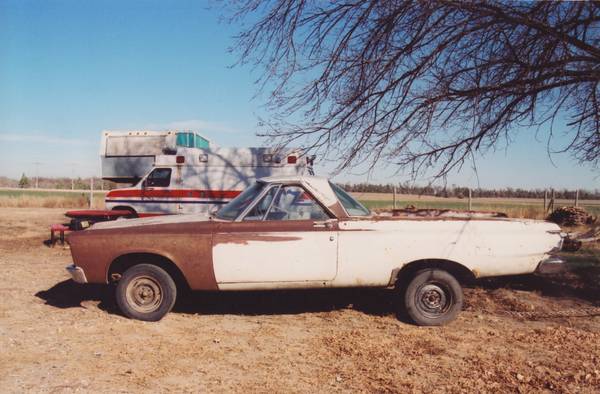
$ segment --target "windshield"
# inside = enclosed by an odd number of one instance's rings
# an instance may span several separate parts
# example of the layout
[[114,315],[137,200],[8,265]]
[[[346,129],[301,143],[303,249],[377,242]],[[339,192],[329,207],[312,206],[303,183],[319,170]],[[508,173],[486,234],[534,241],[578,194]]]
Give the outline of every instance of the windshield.
[[263,190],[266,184],[257,181],[255,184],[248,188],[239,195],[224,206],[217,212],[215,216],[220,219],[229,220],[235,220],[255,199]]
[[330,182],[330,185],[334,192],[336,196],[345,209],[349,216],[367,216],[371,214],[371,212],[356,200],[352,197],[340,187]]

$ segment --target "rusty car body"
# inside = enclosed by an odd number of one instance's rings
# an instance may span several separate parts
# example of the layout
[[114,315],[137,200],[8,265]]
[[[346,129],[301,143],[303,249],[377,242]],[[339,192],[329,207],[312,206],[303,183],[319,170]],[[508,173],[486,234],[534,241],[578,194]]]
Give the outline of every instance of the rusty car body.
[[542,221],[473,215],[419,217],[407,215],[393,217],[373,214],[340,188],[324,178],[309,176],[269,177],[258,181],[213,215],[182,215],[120,220],[95,224],[88,229],[71,234],[68,239],[74,263],[67,268],[76,281],[84,283],[116,283],[117,303],[126,316],[144,320],[160,320],[172,307],[179,289],[183,287],[193,290],[245,290],[336,287],[398,287],[404,295],[399,303],[418,325],[440,325],[453,320],[462,307],[461,283],[474,278],[532,273],[542,264],[561,262],[551,255],[561,247],[560,229],[556,224]]

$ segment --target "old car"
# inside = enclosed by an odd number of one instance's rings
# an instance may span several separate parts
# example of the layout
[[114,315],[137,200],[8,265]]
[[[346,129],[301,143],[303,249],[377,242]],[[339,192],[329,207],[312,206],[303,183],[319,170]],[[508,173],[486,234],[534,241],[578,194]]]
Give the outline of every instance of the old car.
[[560,263],[551,255],[561,247],[560,227],[549,222],[478,215],[473,213],[385,216],[372,213],[342,189],[324,178],[311,176],[268,177],[259,180],[211,216],[195,215],[178,215],[98,223],[85,230],[72,233],[68,238],[74,263],[67,268],[75,281],[82,283],[115,283],[116,301],[122,312],[130,318],[151,321],[159,320],[171,310],[181,289],[221,291],[233,290],[350,287],[399,288],[403,296],[397,300],[417,325],[441,325],[454,319],[462,307],[463,296],[461,284],[475,278],[532,273],[543,263]]

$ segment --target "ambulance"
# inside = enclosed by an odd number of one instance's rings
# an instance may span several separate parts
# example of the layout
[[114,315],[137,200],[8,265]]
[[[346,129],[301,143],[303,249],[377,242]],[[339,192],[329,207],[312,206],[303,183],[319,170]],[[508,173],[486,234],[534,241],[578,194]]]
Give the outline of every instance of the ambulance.
[[200,149],[207,149],[215,147],[207,138],[192,130],[165,130],[161,131],[141,130],[115,131],[104,130],[101,135],[100,148],[100,155],[102,170],[102,178],[117,183],[136,183],[153,168],[157,157],[163,155],[169,155],[174,156],[185,150],[189,154],[195,150],[198,154]]
[[258,178],[282,175],[312,175],[314,156],[308,157],[299,149],[279,149],[259,147],[251,148],[179,148],[176,155],[156,155],[151,170],[132,187],[115,189],[107,193],[105,203],[106,209],[131,212],[130,216],[139,217],[168,214],[208,213],[218,208],[232,199],[249,186]]

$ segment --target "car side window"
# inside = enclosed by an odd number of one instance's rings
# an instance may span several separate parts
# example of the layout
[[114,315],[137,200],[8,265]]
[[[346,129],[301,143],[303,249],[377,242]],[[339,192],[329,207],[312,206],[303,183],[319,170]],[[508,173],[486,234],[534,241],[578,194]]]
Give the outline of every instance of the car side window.
[[146,186],[151,187],[167,187],[170,185],[171,173],[171,168],[157,168],[151,172],[148,176],[146,180]]
[[330,219],[328,215],[320,205],[316,202],[314,198],[301,187],[297,186],[282,186],[279,190],[267,215],[266,220],[272,221],[275,220],[325,220]]
[[246,221],[258,220],[262,220],[269,209],[269,208],[278,189],[278,187],[271,187],[266,193],[260,201],[250,210],[243,220]]

